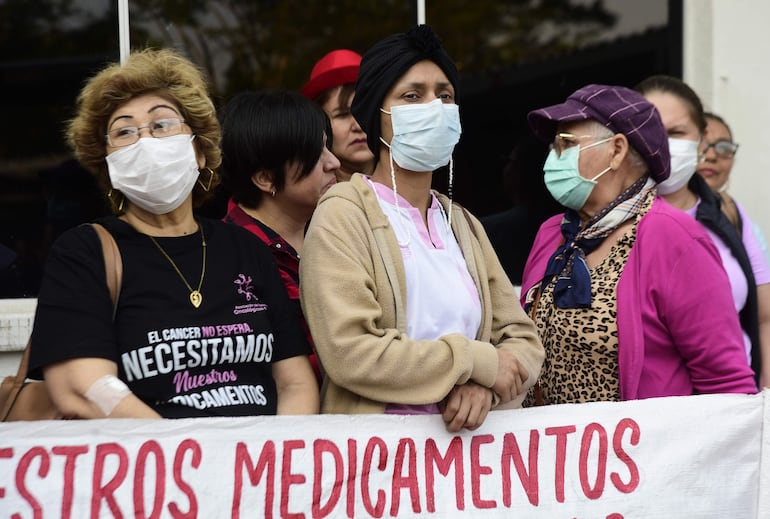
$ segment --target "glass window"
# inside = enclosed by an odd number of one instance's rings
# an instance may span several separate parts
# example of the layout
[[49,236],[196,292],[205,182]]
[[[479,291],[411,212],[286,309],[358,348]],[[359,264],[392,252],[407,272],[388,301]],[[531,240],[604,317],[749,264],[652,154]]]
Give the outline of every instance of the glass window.
[[[575,88],[591,81],[631,85],[651,73],[678,73],[680,47],[671,48],[671,31],[679,35],[681,28],[668,26],[668,0],[643,2],[576,0],[427,0],[426,16],[460,69],[463,137],[455,152],[455,198],[480,216],[510,206],[513,200],[501,186],[503,166],[513,146],[528,132],[525,118],[528,110],[559,101]],[[7,0],[0,2],[0,83],[4,92],[0,104],[6,121],[0,148],[0,297],[35,297],[49,244],[64,230],[108,213],[108,207],[91,176],[73,159],[63,136],[64,123],[72,116],[75,99],[84,81],[108,62],[120,59],[116,0]],[[176,47],[208,72],[215,103],[221,104],[243,89],[278,88],[300,89],[316,60],[334,48],[348,48],[361,53],[382,37],[412,27],[417,15],[414,1],[386,2],[371,0],[309,2],[305,0],[130,0],[130,47]],[[203,212],[217,218],[222,211],[224,194]],[[446,175],[435,175],[436,188],[446,191]]]

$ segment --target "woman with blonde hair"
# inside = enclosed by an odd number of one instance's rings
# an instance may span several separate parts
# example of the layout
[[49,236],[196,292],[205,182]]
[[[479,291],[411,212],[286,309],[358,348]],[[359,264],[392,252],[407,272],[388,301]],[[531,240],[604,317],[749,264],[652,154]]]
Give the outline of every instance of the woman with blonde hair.
[[318,391],[308,359],[309,350],[292,311],[272,256],[264,244],[243,229],[197,216],[194,210],[220,181],[215,169],[220,165],[220,126],[202,72],[191,62],[172,50],[147,50],[131,54],[123,65],[111,64],[89,80],[78,97],[76,117],[69,123],[68,136],[77,158],[100,180],[117,213],[100,221],[116,241],[122,260],[122,282],[115,305],[110,301],[99,239],[91,226],[74,227],[56,241],[48,258],[39,295],[33,331],[30,366],[34,375],[42,375],[62,416],[76,418],[132,417],[145,418],[317,413]]

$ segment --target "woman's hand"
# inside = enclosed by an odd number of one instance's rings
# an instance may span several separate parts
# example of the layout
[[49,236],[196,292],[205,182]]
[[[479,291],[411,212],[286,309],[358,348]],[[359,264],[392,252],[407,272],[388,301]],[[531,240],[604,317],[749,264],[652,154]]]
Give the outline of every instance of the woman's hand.
[[516,398],[522,391],[523,385],[529,377],[527,370],[519,363],[515,355],[498,347],[498,375],[491,389],[500,397],[500,404],[505,404]]
[[449,432],[458,432],[463,428],[474,430],[483,424],[491,408],[493,399],[492,390],[472,381],[462,385],[455,386],[439,406],[442,411],[442,416]]

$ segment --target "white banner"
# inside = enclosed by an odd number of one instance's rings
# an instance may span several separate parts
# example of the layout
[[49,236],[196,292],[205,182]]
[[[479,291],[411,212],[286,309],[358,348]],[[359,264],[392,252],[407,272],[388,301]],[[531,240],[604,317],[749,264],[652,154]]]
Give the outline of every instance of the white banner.
[[28,518],[59,517],[175,518],[258,517],[318,518],[331,517],[516,517],[532,519],[714,518],[749,519],[770,517],[769,443],[763,424],[769,425],[767,391],[758,395],[719,395],[654,399],[633,402],[572,405],[492,412],[482,428],[453,435],[446,432],[440,417],[380,415],[280,417],[226,419],[61,421],[0,424],[0,517]]

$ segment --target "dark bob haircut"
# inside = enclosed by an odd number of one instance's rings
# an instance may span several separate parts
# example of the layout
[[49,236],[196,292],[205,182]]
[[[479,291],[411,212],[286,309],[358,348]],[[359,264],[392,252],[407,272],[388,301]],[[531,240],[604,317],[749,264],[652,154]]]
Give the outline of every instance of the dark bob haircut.
[[320,158],[324,144],[323,138],[325,133],[327,140],[326,145],[331,150],[332,134],[329,119],[320,106],[296,92],[279,90],[265,90],[254,92],[243,92],[232,98],[222,110],[220,116],[222,131],[222,174],[225,185],[236,202],[251,208],[257,207],[264,193],[252,182],[252,176],[259,171],[268,172],[278,192],[286,186],[289,168],[299,167],[299,175],[294,180],[302,179],[311,172]]

